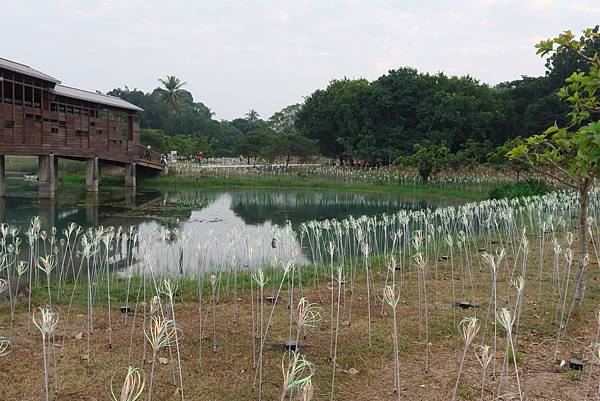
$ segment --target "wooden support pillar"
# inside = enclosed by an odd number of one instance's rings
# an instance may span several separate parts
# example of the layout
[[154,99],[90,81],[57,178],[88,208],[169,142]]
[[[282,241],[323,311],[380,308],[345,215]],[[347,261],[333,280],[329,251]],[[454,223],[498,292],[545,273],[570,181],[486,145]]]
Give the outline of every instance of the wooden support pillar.
[[39,156],[38,187],[38,193],[40,198],[46,198],[51,199],[55,198],[57,185],[56,178],[57,176],[55,160],[55,156],[51,154],[49,155]]
[[6,186],[5,179],[5,157],[4,155],[0,155],[0,198],[3,198],[5,195],[5,184]]
[[86,159],[86,192],[98,192],[99,176],[99,172],[98,157]]
[[131,163],[126,166],[125,173],[125,186],[128,187],[136,187],[136,163]]

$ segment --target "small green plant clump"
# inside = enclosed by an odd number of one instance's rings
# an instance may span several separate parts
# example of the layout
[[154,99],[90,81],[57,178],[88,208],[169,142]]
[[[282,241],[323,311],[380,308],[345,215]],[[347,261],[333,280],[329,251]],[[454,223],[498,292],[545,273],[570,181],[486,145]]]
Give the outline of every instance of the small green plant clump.
[[565,371],[565,373],[567,377],[570,381],[579,381],[581,376],[579,371],[569,368],[568,367]]
[[521,364],[524,360],[524,356],[522,353],[518,352],[515,353],[513,357],[513,350],[509,347],[507,351],[507,354],[508,360],[512,361],[515,360],[517,364]]
[[506,183],[495,186],[491,189],[488,195],[488,199],[500,199],[505,198],[510,199],[528,196],[537,196],[546,194],[552,191],[553,189],[547,182],[537,179],[527,179],[529,180]]

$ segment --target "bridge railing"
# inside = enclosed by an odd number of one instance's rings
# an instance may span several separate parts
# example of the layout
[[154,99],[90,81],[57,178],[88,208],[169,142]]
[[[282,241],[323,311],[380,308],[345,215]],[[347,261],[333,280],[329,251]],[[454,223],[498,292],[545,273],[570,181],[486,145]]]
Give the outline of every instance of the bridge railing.
[[148,161],[153,163],[160,164],[161,162],[161,154],[144,145],[139,145],[140,153],[140,159]]

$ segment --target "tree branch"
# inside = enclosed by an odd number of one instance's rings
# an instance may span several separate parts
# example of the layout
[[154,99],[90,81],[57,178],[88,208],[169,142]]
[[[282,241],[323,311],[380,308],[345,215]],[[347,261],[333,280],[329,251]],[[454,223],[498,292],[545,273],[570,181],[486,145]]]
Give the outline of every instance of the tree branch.
[[548,172],[543,169],[540,168],[531,163],[527,163],[528,165],[536,171],[553,179],[565,185],[570,188],[577,190],[578,186],[567,181],[554,174]]

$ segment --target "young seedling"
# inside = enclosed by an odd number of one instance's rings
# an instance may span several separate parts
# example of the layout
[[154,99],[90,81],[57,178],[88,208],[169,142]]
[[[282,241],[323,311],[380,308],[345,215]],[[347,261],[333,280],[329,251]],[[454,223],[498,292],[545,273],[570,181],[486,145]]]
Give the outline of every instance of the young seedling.
[[52,255],[47,256],[39,258],[38,268],[46,274],[47,282],[48,305],[50,308],[52,304],[51,300],[50,281],[50,275],[56,264],[56,263]]
[[144,333],[152,349],[152,360],[149,386],[148,391],[148,401],[152,401],[152,396],[153,380],[157,354],[160,348],[169,347],[175,339],[177,328],[172,320],[164,319],[158,316],[153,316],[144,329]]
[[10,351],[9,349],[12,342],[8,339],[4,337],[0,337],[0,357],[7,355]]
[[[304,356],[295,351],[293,352],[284,354],[281,365],[283,380],[282,390],[280,398],[280,401],[284,401],[288,393],[294,389],[301,388],[302,390],[301,394],[305,394],[305,398],[310,393],[312,397],[312,385],[305,389],[306,383],[310,382],[314,372],[313,364],[307,360]],[[285,361],[287,356],[289,360]]]
[[[259,377],[262,377],[263,341],[262,342],[264,327],[264,288],[268,281],[264,274],[263,270],[259,267],[252,275],[252,279],[257,285],[259,289],[259,322],[258,321],[259,329],[259,337],[260,341],[259,346],[258,366],[259,372]],[[259,383],[259,388],[261,385]]]
[[456,381],[452,398],[452,401],[455,401],[457,394],[464,363],[467,352],[479,329],[479,322],[477,318],[473,317],[465,317],[459,324],[462,330],[462,335],[464,342],[464,347],[458,371],[457,379]]
[[383,302],[389,305],[392,309],[393,322],[392,331],[392,335],[394,351],[394,383],[395,387],[394,391],[397,396],[397,400],[400,401],[400,385],[399,362],[399,349],[398,344],[397,321],[397,306],[400,298],[399,294],[396,296],[395,285],[384,287],[383,298]]
[[366,277],[367,291],[367,299],[368,321],[368,344],[369,350],[371,347],[371,302],[370,287],[369,274],[370,276],[369,260],[370,248],[368,242],[364,242],[361,244],[361,248],[363,255],[365,266]]
[[56,328],[58,324],[58,315],[51,309],[43,307],[45,308],[39,308],[41,316],[37,321],[34,315],[31,319],[40,332],[42,336],[44,372],[45,394],[45,400],[49,401],[48,376],[48,355],[49,339]]
[[302,330],[310,327],[314,327],[322,318],[320,312],[320,308],[313,303],[309,303],[306,298],[302,297],[298,302],[296,310],[296,344],[299,349],[299,340]]
[[335,333],[333,346],[332,365],[332,377],[331,388],[330,401],[334,401],[335,387],[335,378],[337,363],[337,353],[338,343],[339,329],[340,309],[341,287],[343,279],[343,266],[336,266],[335,273],[335,277],[334,277],[338,284],[337,289],[337,302],[335,328]]
[[[174,326],[177,326],[175,315],[174,302],[174,296],[176,291],[176,287],[170,279],[166,278],[163,281],[163,287],[161,292],[165,294],[169,301],[171,309],[171,316]],[[178,365],[179,377],[180,385],[179,390],[182,400],[183,401],[184,397],[183,392],[183,379],[181,362],[179,346],[179,339],[178,332],[179,331],[175,330],[175,340],[176,350]]]
[[512,330],[515,319],[511,312],[508,308],[502,308],[497,315],[497,319],[498,321],[506,331],[507,339],[507,355],[509,351],[509,349],[512,354],[515,370],[518,389],[519,395],[519,399],[523,401],[523,396],[521,388],[516,352],[513,341]]
[[480,401],[483,401],[484,397],[485,383],[487,368],[489,364],[493,358],[493,356],[490,351],[490,346],[486,345],[481,345],[475,353],[477,359],[482,368],[481,391]]
[[113,385],[114,373],[110,380],[111,396],[113,401],[136,401],[140,398],[145,386],[145,376],[142,369],[129,366],[121,389],[118,395],[114,391]]
[[[27,271],[29,267],[28,263],[24,261],[19,261],[16,266],[17,275],[16,290],[17,291],[18,291],[21,278]],[[14,322],[14,315],[16,307],[18,293],[17,295],[16,293],[13,302],[11,306],[11,329],[12,329]]]

